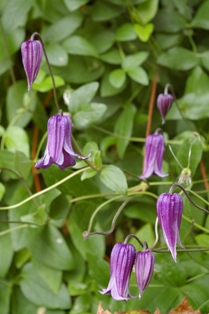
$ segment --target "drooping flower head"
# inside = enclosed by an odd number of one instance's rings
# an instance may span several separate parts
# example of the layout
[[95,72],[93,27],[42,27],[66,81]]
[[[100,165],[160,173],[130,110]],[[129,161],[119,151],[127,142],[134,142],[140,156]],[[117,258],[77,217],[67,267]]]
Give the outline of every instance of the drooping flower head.
[[76,164],[75,158],[79,159],[84,160],[90,157],[90,155],[83,157],[74,152],[71,142],[71,136],[72,122],[70,117],[62,114],[61,110],[60,113],[51,117],[48,121],[48,139],[46,149],[44,155],[35,165],[36,168],[47,168],[53,164],[55,164],[62,170],[69,166],[72,166]]
[[162,230],[165,241],[170,251],[175,262],[176,262],[176,246],[177,242],[180,246],[183,246],[181,242],[179,233],[182,216],[183,210],[183,200],[180,194],[176,193],[170,194],[172,193],[164,193],[159,196],[156,206],[158,219],[159,220],[159,224]]
[[164,138],[162,134],[158,134],[158,129],[154,134],[150,134],[147,138],[146,140],[145,151],[144,170],[141,176],[138,177],[142,179],[150,177],[153,173],[161,177],[165,177],[168,175],[162,172],[162,165],[164,150]]
[[157,107],[161,115],[162,119],[162,124],[166,123],[165,122],[165,118],[172,105],[173,101],[173,96],[171,94],[167,94],[165,93],[163,94],[159,94],[157,100]]
[[129,299],[134,297],[129,293],[129,281],[135,258],[135,254],[136,254],[134,246],[132,244],[128,244],[116,243],[111,253],[110,260],[110,280],[107,288],[100,291],[103,294],[111,294],[112,298],[116,300],[123,300],[127,301]]
[[22,43],[21,48],[22,60],[24,68],[24,69],[26,73],[28,84],[28,91],[29,91],[38,74],[42,57],[42,43],[38,40],[31,39]]
[[139,290],[139,298],[143,297],[142,296],[142,295],[149,284],[151,280],[153,273],[154,269],[155,257],[153,253],[149,250],[147,248],[147,250],[139,252],[136,253],[135,266],[135,271],[137,283]]

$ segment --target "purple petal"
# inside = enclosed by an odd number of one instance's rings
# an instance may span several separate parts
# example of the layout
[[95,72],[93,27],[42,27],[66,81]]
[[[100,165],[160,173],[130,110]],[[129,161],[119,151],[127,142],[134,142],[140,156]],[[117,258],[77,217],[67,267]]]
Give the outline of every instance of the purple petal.
[[61,165],[63,164],[64,160],[64,156],[62,152],[65,135],[66,130],[65,128],[65,124],[63,118],[63,116],[59,115],[54,115],[49,119],[48,124],[48,140],[47,144],[48,150],[50,156],[56,164]]
[[158,138],[156,142],[157,142],[157,149],[155,162],[154,167],[154,173],[160,177],[165,177],[169,174],[165,174],[162,170],[162,166],[164,151],[164,138],[162,134],[158,134]]
[[157,106],[162,118],[162,122],[164,125],[165,121],[165,118],[172,105],[173,101],[173,96],[169,94],[159,94],[159,95],[157,99]]
[[40,41],[36,40],[30,40],[23,42],[21,46],[22,60],[24,68],[26,73],[28,84],[28,91],[29,91],[38,74],[42,57],[42,45]]
[[144,251],[136,253],[135,268],[136,278],[139,290],[139,297],[140,299],[142,295],[145,290],[149,284],[153,274],[154,268],[155,257],[153,253],[151,251],[147,250],[148,251]]

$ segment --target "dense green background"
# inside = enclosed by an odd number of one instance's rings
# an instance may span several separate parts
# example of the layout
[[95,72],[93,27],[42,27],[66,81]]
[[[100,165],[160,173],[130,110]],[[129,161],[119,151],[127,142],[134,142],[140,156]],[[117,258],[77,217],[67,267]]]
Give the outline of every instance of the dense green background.
[[[165,125],[161,126],[161,118],[155,103],[150,132],[154,132],[156,128],[162,127],[166,141],[170,145],[183,167],[190,166],[192,173],[191,197],[201,206],[208,207],[208,193],[203,170],[209,171],[208,159],[209,77],[209,0],[26,0],[1,0],[0,67],[1,142],[0,159],[1,174],[0,193],[1,198],[0,227],[0,314],[59,314],[96,313],[99,302],[111,312],[143,308],[153,312],[158,306],[163,314],[176,306],[188,291],[190,304],[196,309],[200,308],[203,314],[209,312],[209,296],[208,287],[209,273],[208,252],[178,253],[178,262],[174,263],[170,253],[156,253],[155,275],[142,298],[126,302],[117,302],[98,292],[101,287],[106,287],[109,279],[109,256],[114,242],[121,241],[130,233],[134,233],[151,246],[155,240],[154,227],[156,215],[155,205],[157,197],[163,192],[167,192],[180,175],[181,169],[167,146],[163,166],[169,176],[164,179],[153,176],[148,179],[149,186],[141,186],[138,177],[142,172],[145,136],[148,119],[149,104],[151,95],[163,93],[165,85],[169,83],[173,86],[178,102],[173,104]],[[43,39],[56,82],[59,104],[63,111],[70,112],[73,122],[73,134],[85,154],[92,152],[90,160],[97,169],[82,169],[87,166],[84,162],[78,162],[75,168],[62,171],[55,165],[46,170],[39,170],[39,180],[43,193],[23,204],[21,202],[29,197],[29,189],[34,195],[38,190],[32,168],[37,158],[42,156],[45,148],[47,120],[52,115],[57,113],[51,90],[52,84],[44,57],[38,77],[29,94],[21,59],[20,48],[22,42],[30,38],[32,32],[39,32]],[[184,196],[184,210],[181,228],[181,240],[187,248],[209,247],[209,220],[206,214],[198,210]],[[95,234],[84,241],[82,234],[87,229],[91,216],[97,208],[101,206],[90,231],[110,229],[112,219],[117,210],[128,196],[132,196],[118,218],[114,232],[107,237]],[[133,294],[138,294],[134,274],[129,288]],[[153,94],[153,81],[158,72],[157,93]],[[166,249],[161,232],[158,248]],[[56,187],[45,193],[45,189],[56,183]],[[69,180],[59,183],[69,175]],[[137,250],[142,250],[134,240]],[[202,157],[202,172],[199,164]],[[8,207],[20,203],[19,207]],[[38,155],[34,156],[34,148]]]

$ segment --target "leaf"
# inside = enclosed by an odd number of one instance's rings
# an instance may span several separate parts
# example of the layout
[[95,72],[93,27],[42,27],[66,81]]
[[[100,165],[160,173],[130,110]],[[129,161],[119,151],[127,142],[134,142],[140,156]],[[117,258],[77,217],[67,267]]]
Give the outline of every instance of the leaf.
[[[25,31],[21,28],[16,28],[16,29],[9,31],[11,32],[6,31],[7,48],[5,47],[4,36],[3,38],[2,33],[1,31],[0,38],[0,44],[1,48],[0,53],[0,61],[4,61],[7,65],[6,61],[8,57],[8,53],[11,55],[12,55],[19,50],[21,44],[24,40],[25,36]],[[2,67],[4,67],[3,63],[2,62]],[[0,71],[3,71],[2,68]]]
[[82,111],[79,111],[73,115],[73,121],[74,125],[78,128],[83,128],[87,127],[93,123],[97,122],[101,119],[103,115],[106,110],[106,104],[92,103],[87,106],[84,107]]
[[119,88],[123,86],[125,82],[126,78],[126,74],[125,74],[124,70],[120,69],[116,69],[111,72],[109,76],[109,80],[112,86],[116,88]]
[[32,243],[30,250],[31,250],[33,259],[37,260],[37,262],[41,263],[46,266],[54,268],[58,270],[68,270],[73,269],[74,265],[73,258],[68,246],[67,245],[64,238],[60,232],[52,225],[47,225],[43,230],[38,237],[36,242]]
[[171,48],[168,52],[161,54],[159,58],[158,57],[158,62],[159,64],[172,69],[185,71],[190,69],[198,65],[199,64],[199,60],[195,53],[187,49],[180,47]]
[[26,21],[27,14],[31,8],[34,2],[33,0],[27,0],[27,2],[24,0],[19,0],[14,2],[13,0],[9,0],[3,12],[2,17],[2,21],[3,25],[6,30],[15,30],[17,27],[25,25]]
[[64,1],[66,5],[70,11],[74,11],[81,7],[83,5],[89,2],[89,0],[64,0]]
[[63,47],[62,47],[58,44],[49,44],[51,45],[46,45],[46,49],[48,58],[51,65],[60,66],[60,67],[63,66],[67,65],[68,61],[68,55],[66,51],[65,51]]
[[15,168],[18,172],[24,179],[28,178],[29,174],[31,173],[31,169],[34,163],[33,161],[32,161],[28,158],[21,152],[17,151],[16,150],[14,158],[15,157],[14,161],[15,163]]
[[29,141],[28,136],[25,130],[17,126],[11,126],[6,130],[5,135],[5,145],[9,151],[10,151],[14,152],[19,151],[26,155],[25,156],[29,157]]
[[[49,91],[53,89],[53,85],[52,80],[50,76],[47,76],[42,82],[38,83],[37,83],[36,79],[32,86],[33,90],[35,90],[41,92],[45,92]],[[65,84],[64,80],[60,77],[56,75],[54,75],[54,79],[56,88],[63,86]]]
[[143,51],[130,55],[127,56],[123,59],[122,66],[124,70],[132,69],[140,65],[148,58],[149,54],[149,53],[145,51]]
[[1,314],[8,314],[10,309],[10,299],[12,291],[12,289],[8,284],[7,286],[4,282],[0,282],[0,298],[1,310]]
[[168,314],[178,314],[176,313],[183,314],[200,314],[202,313],[198,310],[195,311],[190,305],[188,299],[188,295],[186,295],[182,301],[178,306],[176,309],[171,310]]
[[127,70],[127,73],[130,78],[135,81],[143,85],[148,85],[149,81],[148,76],[145,70],[141,67],[136,67],[135,69],[131,69]]
[[35,269],[30,262],[23,267],[22,272],[22,279],[20,282],[20,286],[22,291],[26,298],[34,304],[38,305],[39,307],[42,306],[46,307],[50,309],[58,309],[56,308],[65,309],[69,309],[71,304],[71,300],[66,287],[62,284],[57,294],[48,287],[48,286],[43,280],[37,273]]
[[208,17],[207,13],[209,9],[209,1],[207,0],[205,1],[204,1],[198,9],[194,18],[191,23],[192,27],[201,28],[208,30],[209,28],[209,24]]
[[40,206],[36,212],[25,215],[21,217],[21,221],[28,223],[32,223],[36,224],[40,226],[44,224],[46,222],[47,218],[47,216],[45,208],[45,204],[44,204]]
[[71,113],[75,113],[83,109],[84,108],[91,102],[95,95],[99,87],[99,86],[98,82],[91,82],[91,83],[83,85],[71,93],[70,97],[69,98],[69,105],[68,103],[69,110]]
[[[79,12],[69,13],[68,11],[68,15],[65,17],[47,27],[43,30],[42,38],[45,43],[51,43],[51,44],[59,42],[65,38],[66,38],[72,34],[73,34],[76,29],[81,25],[83,18],[82,14]],[[48,51],[46,48],[47,53],[48,55]]]
[[157,12],[158,8],[158,0],[147,0],[147,1],[140,3],[137,7],[137,15],[139,18],[142,24],[146,24],[153,19]]
[[126,194],[128,188],[126,178],[124,174],[121,169],[115,166],[111,165],[109,165],[102,169],[100,176],[101,181],[110,189],[117,193],[122,194]]
[[110,84],[109,77],[109,73],[105,73],[107,74],[103,75],[101,85],[101,96],[103,97],[107,97],[119,94],[123,90],[124,90],[126,86],[126,82],[125,81],[124,85],[119,88],[116,88]]
[[91,36],[91,42],[96,49],[99,54],[103,53],[112,47],[114,43],[114,34],[112,31],[106,30],[101,30],[98,28],[99,29],[94,31],[96,31],[94,35],[93,33]]
[[80,55],[97,57],[97,52],[96,50],[91,44],[88,40],[80,36],[75,35],[65,40],[62,44],[63,48],[70,54]]
[[[187,22],[177,11],[173,10],[162,9],[158,11],[156,16],[154,19],[155,31],[159,32],[168,33],[177,33],[181,31],[185,28]],[[166,28],[165,26],[166,24]]]
[[97,281],[99,286],[102,287],[104,287],[108,285],[108,283],[110,275],[110,265],[103,259],[99,258],[95,259],[95,255],[90,253],[87,253],[87,258],[89,266],[89,273],[90,277]]
[[121,58],[120,54],[118,50],[119,49],[113,48],[111,49],[105,53],[101,55],[100,54],[100,59],[108,63],[113,64],[121,64],[122,61]]
[[136,35],[133,25],[130,23],[123,23],[116,31],[115,36],[115,40],[118,41],[128,41],[136,39],[137,36]]
[[93,21],[99,22],[100,21],[108,21],[121,14],[123,10],[123,8],[119,8],[119,7],[113,4],[104,2],[99,0],[100,1],[95,1],[91,13]]
[[134,117],[136,113],[136,109],[134,105],[130,104],[129,105],[128,104],[120,115],[115,125],[115,127],[114,132],[119,135],[124,137],[126,138],[118,139],[117,138],[116,145],[118,154],[120,158],[123,158],[125,152],[128,144],[129,142],[129,137],[131,136],[133,127]]
[[[14,254],[13,250],[12,245],[11,233],[8,233],[1,236],[0,247],[1,256],[0,273],[0,278],[4,278],[6,275],[11,265],[13,256]],[[8,230],[9,227],[8,224],[0,223],[0,232],[4,232],[4,231]],[[4,220],[2,221],[8,220],[7,214],[6,213],[1,211],[0,214],[0,220]]]
[[98,306],[97,313],[98,314],[110,314],[112,313],[107,310],[105,310],[102,308],[101,301]]
[[147,42],[149,39],[154,29],[154,25],[150,23],[145,26],[143,26],[139,24],[134,24],[134,28],[139,38],[142,42]]

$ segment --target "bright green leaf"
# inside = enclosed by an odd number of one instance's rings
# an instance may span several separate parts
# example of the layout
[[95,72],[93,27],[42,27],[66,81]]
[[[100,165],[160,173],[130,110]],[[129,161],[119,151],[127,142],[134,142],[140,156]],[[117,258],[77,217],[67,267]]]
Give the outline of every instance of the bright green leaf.
[[29,157],[29,141],[28,136],[25,130],[17,126],[11,126],[6,130],[5,135],[5,145],[9,151],[10,151],[14,152],[19,151],[23,153],[28,157]]
[[97,52],[96,50],[90,42],[86,39],[80,36],[75,35],[65,40],[62,45],[65,50],[70,54],[81,55],[87,56],[91,56],[95,57],[97,56]]
[[116,41],[128,41],[136,39],[136,34],[133,25],[130,23],[124,23],[116,30],[115,37]]
[[147,42],[149,39],[154,29],[154,25],[150,23],[145,26],[143,26],[139,24],[134,24],[134,28],[139,38],[142,42]]
[[109,80],[112,86],[116,88],[119,88],[123,86],[125,82],[126,78],[126,72],[125,74],[124,70],[120,69],[116,69],[111,72],[109,76]]
[[126,70],[134,68],[140,65],[148,58],[149,54],[149,53],[145,51],[143,51],[130,55],[126,56],[123,60],[122,65],[123,69]]
[[141,22],[141,23],[145,25],[146,24],[152,20],[156,14],[158,9],[158,5],[159,1],[157,0],[146,0],[137,6],[137,15]]
[[[46,49],[49,61],[51,65],[60,66],[60,67],[63,66],[67,65],[68,61],[68,55],[66,51],[58,44],[49,44],[51,45],[46,45]],[[37,82],[36,83],[37,85]]]
[[148,85],[149,81],[148,76],[145,70],[141,67],[137,67],[134,69],[130,69],[127,71],[127,75],[128,74],[130,78],[139,83],[143,85]]
[[108,167],[103,168],[100,174],[100,178],[103,183],[110,189],[117,193],[124,194],[126,194],[128,188],[126,178],[124,174],[121,169],[115,166],[111,165],[107,166]]
[[113,64],[121,64],[121,57],[119,52],[118,49],[114,48],[112,48],[112,49],[105,53],[101,55],[100,54],[100,59],[108,63]]
[[193,27],[206,29],[207,31],[209,28],[208,12],[209,8],[209,1],[207,0],[205,1],[204,1],[197,11],[195,16],[191,23]]
[[[52,90],[53,86],[52,80],[50,76],[48,76],[40,83],[34,82],[32,86],[33,89],[38,91],[41,92],[46,92]],[[54,75],[55,86],[58,88],[59,87],[65,85],[65,83],[63,79],[61,77]]]

